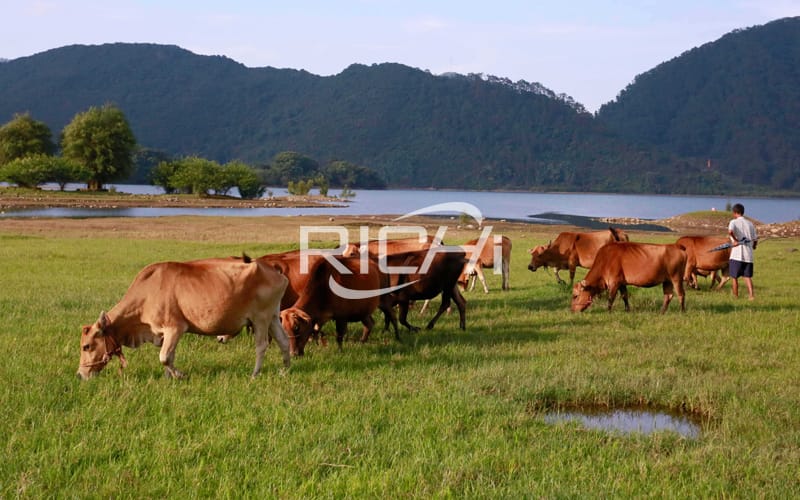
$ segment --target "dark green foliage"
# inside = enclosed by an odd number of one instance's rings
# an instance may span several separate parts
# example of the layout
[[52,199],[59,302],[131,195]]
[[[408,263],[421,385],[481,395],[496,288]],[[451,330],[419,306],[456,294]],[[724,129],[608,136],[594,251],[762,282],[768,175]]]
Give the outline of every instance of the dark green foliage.
[[85,182],[90,174],[82,165],[64,158],[37,154],[16,159],[0,167],[0,181],[8,182],[24,188],[35,188],[44,183],[51,182],[58,183],[62,191],[68,182]]
[[251,167],[240,161],[235,161],[222,165],[215,161],[197,157],[190,157],[170,162],[163,161],[153,168],[151,174],[153,184],[161,187],[168,193],[179,192],[204,196],[212,194],[226,196],[236,187],[242,198],[260,198],[264,194],[266,187],[261,181],[257,172]]
[[88,190],[100,190],[105,183],[123,179],[130,174],[134,166],[132,156],[136,146],[136,140],[125,116],[121,109],[113,105],[107,104],[100,107],[92,107],[87,111],[78,113],[62,132],[61,146],[64,158],[71,160],[84,166],[90,174],[88,181]]
[[15,115],[11,121],[0,127],[0,166],[19,158],[36,155],[52,155],[55,151],[55,145],[52,140],[52,134],[50,128],[43,122],[34,120],[28,113]]
[[345,161],[338,160],[330,163],[321,171],[330,185],[336,187],[351,186],[356,188],[375,189],[382,189],[386,188],[386,184],[374,170]]
[[697,158],[696,163],[723,177],[730,177],[742,183],[762,185],[778,190],[800,190],[800,16],[775,21],[765,25],[733,32],[716,41],[691,50],[637,77],[615,100],[599,109],[598,118],[626,138],[649,147],[656,146],[680,156]]

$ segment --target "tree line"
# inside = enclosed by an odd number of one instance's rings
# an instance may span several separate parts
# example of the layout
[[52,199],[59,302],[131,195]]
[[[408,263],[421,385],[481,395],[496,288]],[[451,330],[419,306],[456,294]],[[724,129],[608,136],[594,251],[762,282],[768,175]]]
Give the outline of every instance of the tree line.
[[29,113],[16,114],[13,119],[0,128],[0,180],[25,188],[36,188],[45,183],[57,183],[62,191],[68,183],[86,183],[86,190],[97,191],[110,182],[142,181],[161,187],[168,193],[181,193],[202,195],[230,195],[235,188],[242,198],[261,198],[269,185],[288,186],[290,194],[306,194],[314,187],[319,188],[321,194],[326,195],[329,186],[341,187],[386,188],[383,180],[371,169],[341,160],[333,161],[323,167],[315,160],[300,153],[289,151],[278,153],[270,164],[255,167],[236,160],[224,164],[197,156],[172,159],[165,153],[140,148],[124,114],[117,106],[106,104],[77,114],[61,133],[58,145],[53,141],[51,129],[43,122],[33,119]]

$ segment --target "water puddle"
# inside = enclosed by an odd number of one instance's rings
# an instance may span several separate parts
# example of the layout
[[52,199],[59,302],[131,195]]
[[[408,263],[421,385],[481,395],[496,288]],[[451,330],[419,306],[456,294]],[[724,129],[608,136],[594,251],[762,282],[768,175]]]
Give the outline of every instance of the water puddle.
[[690,439],[699,439],[701,434],[701,427],[694,419],[684,415],[649,409],[610,409],[606,410],[584,409],[551,411],[545,414],[544,421],[548,424],[553,425],[565,422],[578,422],[587,429],[600,430],[623,434],[630,434],[637,433],[646,435],[656,432],[670,431]]

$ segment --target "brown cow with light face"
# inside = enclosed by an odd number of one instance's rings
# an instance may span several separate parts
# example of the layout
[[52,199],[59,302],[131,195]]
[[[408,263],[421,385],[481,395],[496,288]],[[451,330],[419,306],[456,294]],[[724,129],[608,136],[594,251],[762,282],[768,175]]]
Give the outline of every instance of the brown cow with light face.
[[534,273],[539,267],[553,267],[558,284],[565,284],[558,274],[560,270],[568,269],[570,273],[570,285],[572,285],[577,267],[591,268],[598,250],[608,243],[618,241],[629,241],[628,235],[622,230],[611,227],[607,230],[590,232],[561,232],[556,239],[545,246],[538,246],[530,250],[531,260],[528,269]]
[[626,312],[630,309],[628,298],[627,285],[649,287],[661,284],[664,296],[661,312],[665,312],[676,290],[679,298],[681,311],[685,311],[684,299],[683,276],[686,264],[686,253],[676,244],[665,245],[625,242],[617,242],[605,245],[597,253],[593,266],[582,281],[574,285],[571,308],[573,312],[583,311],[591,305],[595,296],[604,290],[608,290],[608,307],[610,311],[618,291],[622,294]]
[[[729,242],[728,237],[700,236],[685,236],[678,239],[676,244],[683,248],[687,255],[687,260],[684,279],[692,288],[699,289],[697,275],[705,276],[712,275],[711,288],[714,288],[715,282],[720,281],[715,290],[720,290],[729,279],[728,273],[730,253],[730,248],[712,251],[712,249]],[[718,278],[718,271],[722,274],[723,278]]]
[[119,303],[106,313],[102,312],[95,323],[83,327],[81,337],[81,351],[78,375],[84,380],[101,371],[115,355],[119,357],[123,367],[125,363],[121,347],[137,347],[143,343],[149,342],[161,347],[159,357],[168,377],[180,378],[184,375],[174,367],[175,349],[182,335],[187,332],[203,335],[236,335],[245,327],[251,327],[255,335],[256,359],[253,377],[260,372],[269,336],[276,340],[282,352],[285,366],[289,367],[290,359],[288,338],[280,323],[279,314],[280,301],[288,285],[288,280],[273,268],[245,257],[244,259],[210,259],[187,262],[166,262],[151,264],[139,273]]

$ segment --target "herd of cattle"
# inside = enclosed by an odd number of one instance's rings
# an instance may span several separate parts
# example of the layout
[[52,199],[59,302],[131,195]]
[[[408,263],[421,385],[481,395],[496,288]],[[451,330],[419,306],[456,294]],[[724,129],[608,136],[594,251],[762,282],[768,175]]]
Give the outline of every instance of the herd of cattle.
[[[419,329],[408,322],[409,306],[415,301],[427,301],[441,295],[441,305],[426,327],[430,330],[453,301],[458,309],[460,329],[466,329],[465,302],[460,289],[467,289],[470,279],[481,279],[485,292],[489,292],[481,269],[495,267],[494,259],[501,256],[502,288],[509,289],[511,240],[503,235],[499,252],[487,245],[469,265],[476,239],[460,247],[444,247],[431,238],[422,242],[416,238],[369,242],[365,249],[353,244],[337,252],[335,256],[309,255],[298,250],[252,258],[248,256],[150,264],[140,271],[119,303],[82,329],[79,375],[84,380],[101,371],[116,355],[123,367],[127,366],[121,347],[137,347],[147,341],[160,347],[159,359],[168,377],[183,377],[174,364],[176,346],[184,332],[216,336],[222,341],[246,328],[254,333],[256,358],[253,376],[259,373],[270,338],[276,340],[287,368],[292,355],[301,356],[309,339],[329,320],[336,324],[336,339],[340,348],[349,322],[363,323],[362,341],[366,341],[374,325],[373,312],[381,310],[387,330],[391,327],[399,341],[398,322],[410,330]],[[712,276],[712,287],[720,270],[725,276],[730,250],[710,251],[728,240],[722,237],[684,236],[674,244],[631,243],[626,233],[618,228],[591,232],[563,232],[547,245],[531,248],[528,269],[553,268],[559,284],[564,282],[557,272],[569,269],[571,286],[577,267],[590,269],[585,278],[573,286],[572,311],[581,311],[589,307],[597,294],[607,290],[609,310],[618,292],[629,310],[627,285],[649,287],[661,284],[664,292],[663,313],[676,292],[684,311],[684,281],[697,288],[697,276]],[[344,296],[332,290],[332,284],[351,293]],[[301,259],[308,259],[308,272],[302,272]],[[384,258],[387,269],[378,261]]]

